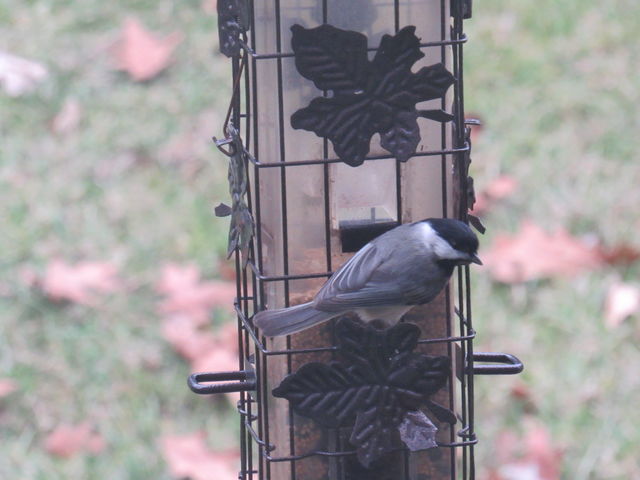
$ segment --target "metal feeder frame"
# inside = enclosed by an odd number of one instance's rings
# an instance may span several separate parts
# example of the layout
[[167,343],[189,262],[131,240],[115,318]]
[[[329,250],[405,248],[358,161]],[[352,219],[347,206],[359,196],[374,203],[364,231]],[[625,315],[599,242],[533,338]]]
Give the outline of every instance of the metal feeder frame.
[[[337,449],[314,450],[297,454],[283,454],[285,449],[273,443],[269,421],[270,398],[274,385],[267,385],[267,372],[271,358],[284,356],[291,372],[292,359],[299,355],[324,352],[335,353],[337,347],[292,348],[288,337],[285,349],[271,350],[252,324],[252,315],[263,308],[264,288],[270,282],[283,282],[285,296],[289,296],[289,282],[302,279],[327,278],[331,275],[332,263],[330,238],[329,165],[342,160],[331,155],[327,140],[324,141],[324,156],[314,160],[287,160],[284,142],[281,143],[281,162],[263,163],[249,152],[258,152],[257,85],[258,81],[257,64],[263,61],[277,61],[279,69],[277,92],[280,106],[278,129],[282,137],[287,119],[282,113],[283,80],[281,71],[282,59],[294,56],[281,36],[279,2],[275,0],[278,51],[263,52],[251,32],[255,22],[253,0],[218,0],[222,51],[231,57],[233,94],[225,122],[225,135],[230,121],[242,136],[246,150],[247,206],[256,223],[255,238],[250,238],[245,246],[248,258],[242,258],[239,245],[235,244],[235,257],[237,297],[235,303],[238,327],[239,370],[234,372],[198,373],[189,377],[189,387],[197,394],[241,392],[237,407],[240,419],[241,480],[262,480],[271,478],[271,465],[280,462],[291,462],[291,480],[296,480],[296,463],[311,457],[326,457],[335,464],[336,479],[347,477],[342,466],[345,458],[353,458],[356,452]],[[288,226],[286,192],[287,170],[322,164],[324,173],[326,271],[289,275],[287,244],[284,245],[284,275],[267,275],[263,273],[263,256],[260,226],[262,203],[258,186],[263,169],[278,169],[281,174],[282,227],[285,240]],[[474,450],[477,440],[473,397],[475,375],[505,375],[519,373],[524,368],[518,359],[508,354],[474,352],[473,340],[476,334],[472,323],[469,267],[458,267],[446,292],[447,317],[458,319],[450,323],[446,338],[420,338],[419,344],[444,344],[453,366],[448,383],[450,408],[458,413],[456,429],[450,429],[448,442],[439,442],[438,448],[450,449],[450,479],[475,479]],[[414,161],[440,161],[444,172],[451,158],[455,169],[454,184],[443,187],[443,217],[449,210],[447,189],[452,188],[458,199],[455,217],[469,222],[468,207],[473,200],[472,182],[468,175],[471,148],[469,122],[465,122],[463,80],[463,45],[468,40],[463,30],[463,19],[471,17],[471,0],[451,0],[448,9],[451,19],[445,15],[445,0],[438,0],[440,4],[441,41],[420,43],[420,49],[440,49],[444,64],[445,48],[451,48],[451,65],[453,76],[453,119],[450,125],[442,123],[442,149],[416,152]],[[399,167],[396,171],[397,223],[402,223],[402,188]],[[226,156],[237,154],[237,147],[230,138],[215,141]],[[291,452],[296,452],[293,413],[289,418],[289,445]],[[400,0],[390,0],[394,7],[395,32],[400,30]],[[322,24],[327,22],[328,0],[319,0],[322,4]],[[394,158],[390,155],[367,155],[365,162]],[[453,134],[453,147],[446,148],[446,128]],[[412,478],[405,467],[403,478]],[[408,465],[409,451],[402,451]],[[447,176],[443,173],[442,182],[447,183]],[[297,480],[307,480],[298,475]]]

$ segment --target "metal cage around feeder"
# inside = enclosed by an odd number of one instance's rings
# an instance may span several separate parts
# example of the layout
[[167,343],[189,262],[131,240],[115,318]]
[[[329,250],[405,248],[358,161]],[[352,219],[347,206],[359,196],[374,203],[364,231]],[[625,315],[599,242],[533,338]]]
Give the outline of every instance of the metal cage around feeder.
[[[504,354],[474,352],[469,267],[457,267],[449,286],[434,302],[413,309],[403,320],[405,326],[379,330],[342,319],[284,338],[265,339],[252,323],[253,314],[264,309],[284,307],[308,301],[332,272],[368,241],[394,226],[428,217],[451,217],[474,222],[467,212],[474,195],[468,172],[471,145],[464,113],[462,53],[464,43],[463,20],[471,15],[471,0],[218,0],[220,50],[231,58],[233,94],[224,127],[224,138],[215,142],[229,158],[230,207],[220,206],[215,213],[230,216],[229,253],[236,255],[239,364],[238,372],[200,373],[189,377],[191,390],[203,394],[239,391],[241,480],[390,479],[473,479],[475,434],[473,395],[475,374],[517,374],[523,367],[515,357]],[[355,439],[353,431],[366,415],[340,424],[339,401],[322,413],[324,421],[317,422],[318,402],[306,409],[288,395],[298,374],[320,375],[353,354],[347,342],[360,340],[387,354],[383,362],[400,352],[423,367],[427,375],[443,377],[424,399],[438,429],[432,449],[407,448],[406,442]]]

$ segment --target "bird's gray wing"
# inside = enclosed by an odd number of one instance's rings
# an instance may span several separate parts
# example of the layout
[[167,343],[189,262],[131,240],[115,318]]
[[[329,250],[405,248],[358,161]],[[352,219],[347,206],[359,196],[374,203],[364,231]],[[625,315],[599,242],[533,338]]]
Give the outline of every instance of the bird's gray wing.
[[316,296],[313,303],[316,309],[324,311],[346,311],[359,308],[397,304],[402,294],[397,288],[389,288],[390,282],[385,278],[384,271],[381,267],[387,259],[374,244],[367,244],[330,278]]

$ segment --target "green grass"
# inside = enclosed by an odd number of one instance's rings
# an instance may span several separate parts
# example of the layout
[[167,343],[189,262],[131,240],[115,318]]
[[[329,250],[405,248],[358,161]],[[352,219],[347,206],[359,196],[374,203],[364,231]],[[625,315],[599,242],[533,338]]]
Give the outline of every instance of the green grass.
[[[51,78],[34,94],[12,99],[0,95],[2,148],[0,155],[0,207],[5,213],[0,240],[1,261],[0,282],[9,293],[0,298],[0,377],[15,378],[20,390],[0,402],[0,478],[48,479],[170,479],[158,448],[159,435],[197,430],[235,432],[236,418],[225,399],[210,401],[191,394],[186,387],[187,367],[160,336],[153,287],[162,261],[195,261],[211,276],[225,247],[227,222],[211,215],[215,202],[226,198],[226,164],[211,145],[210,136],[218,132],[228,96],[228,61],[213,54],[217,44],[215,16],[203,14],[199,1],[118,3],[42,1],[9,1],[0,5],[0,43],[9,51],[47,64]],[[41,272],[52,257],[111,261],[120,266],[128,293],[111,297],[97,309],[74,306],[56,306],[20,283],[18,274],[25,266]],[[112,69],[109,50],[126,15],[137,15],[149,28],[167,34],[178,29],[186,36],[175,54],[175,64],[150,83],[136,84]],[[60,423],[74,423],[88,419],[106,437],[107,451],[95,457],[80,455],[67,461],[51,458],[42,447],[45,435]],[[82,117],[78,129],[65,136],[52,135],[48,124],[69,97],[81,103]],[[170,145],[182,142],[184,158],[177,158]],[[211,438],[212,444],[222,447],[220,438]]]
[[[210,277],[225,249],[227,221],[212,216],[212,205],[226,198],[226,166],[208,139],[219,132],[229,93],[229,61],[213,54],[216,44],[216,18],[203,13],[199,0],[106,2],[87,1],[5,0],[0,6],[0,43],[5,50],[46,63],[51,78],[32,95],[11,99],[0,95],[0,209],[3,213],[0,253],[0,377],[15,378],[20,391],[0,401],[0,478],[43,479],[169,479],[157,445],[160,434],[199,430],[233,432],[237,417],[224,400],[212,402],[192,395],[184,386],[188,368],[160,337],[153,285],[162,261],[195,261]],[[576,235],[600,238],[607,246],[627,241],[640,248],[636,233],[640,228],[640,170],[637,165],[640,89],[640,49],[636,38],[640,9],[631,1],[596,2],[592,0],[519,2],[484,0],[474,5],[474,18],[466,22],[470,40],[465,52],[466,110],[482,115],[486,128],[474,148],[472,171],[480,187],[502,172],[520,179],[519,191],[484,220],[490,231],[482,241],[486,246],[497,232],[514,230],[523,218],[530,218],[550,229],[563,225]],[[534,413],[550,430],[556,443],[564,449],[563,479],[640,479],[636,448],[640,443],[640,415],[635,405],[640,394],[637,318],[611,331],[604,327],[601,310],[606,288],[613,278],[638,279],[639,269],[635,266],[595,272],[574,279],[545,281],[514,287],[496,285],[479,269],[474,269],[474,316],[478,332],[478,350],[505,351],[518,355],[527,366],[520,378],[479,378],[477,383],[478,463],[481,470],[492,465],[494,436],[503,429],[519,429],[525,408],[508,394],[514,382],[525,381],[533,395]],[[110,297],[98,309],[53,305],[18,280],[25,266],[40,272],[51,258],[110,260],[121,267],[128,293]],[[137,15],[150,29],[167,34],[177,30],[186,35],[170,68],[151,82],[136,85],[112,68],[108,51],[125,16]],[[61,422],[77,422],[87,419],[95,423],[109,445],[102,455],[60,460],[51,458],[41,447],[46,433]],[[50,120],[70,97],[82,104],[82,119],[77,130],[61,137],[50,133]],[[225,436],[211,434],[212,445],[223,446]],[[188,145],[186,154],[176,155],[175,144]]]
[[[640,170],[637,164],[638,137],[634,133],[640,121],[637,106],[640,93],[640,81],[635,73],[640,67],[636,30],[640,9],[630,2],[619,1],[602,4],[589,1],[508,3],[492,0],[475,5],[475,17],[467,23],[470,40],[466,53],[467,110],[481,114],[486,127],[474,150],[472,171],[479,186],[501,172],[515,176],[521,184],[517,194],[484,220],[489,229],[483,243],[488,244],[496,233],[515,230],[522,219],[529,218],[550,230],[563,226],[576,235],[599,240],[609,247],[623,242],[640,247],[637,234],[640,223]],[[564,450],[563,479],[640,479],[637,447],[640,443],[640,417],[635,406],[640,395],[640,382],[635,370],[639,362],[637,316],[613,331],[605,328],[602,312],[605,291],[615,277],[637,281],[640,271],[637,265],[596,271],[575,279],[546,281],[515,287],[496,286],[482,273],[476,275],[474,286],[474,315],[479,335],[477,349],[515,353],[527,366],[520,378],[531,389],[536,416],[549,428],[555,443]],[[492,437],[501,429],[518,429],[522,422],[522,405],[508,394],[518,378],[480,378],[477,400],[478,430],[480,434],[479,463],[482,468],[493,465]]]

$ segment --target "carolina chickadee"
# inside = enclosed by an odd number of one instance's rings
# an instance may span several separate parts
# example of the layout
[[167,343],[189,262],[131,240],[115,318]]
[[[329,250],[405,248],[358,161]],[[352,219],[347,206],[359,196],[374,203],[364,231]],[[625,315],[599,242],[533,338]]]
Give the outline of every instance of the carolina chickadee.
[[483,265],[477,255],[478,239],[468,226],[459,220],[449,219],[427,219],[422,221],[399,226],[381,235],[367,244],[330,277],[312,301],[284,309],[261,311],[254,316],[254,324],[260,328],[265,336],[273,337],[295,333],[349,312],[355,312],[363,321],[382,320],[389,324],[394,324],[413,306],[428,303],[436,297],[447,283],[453,272],[455,266],[473,263]]

